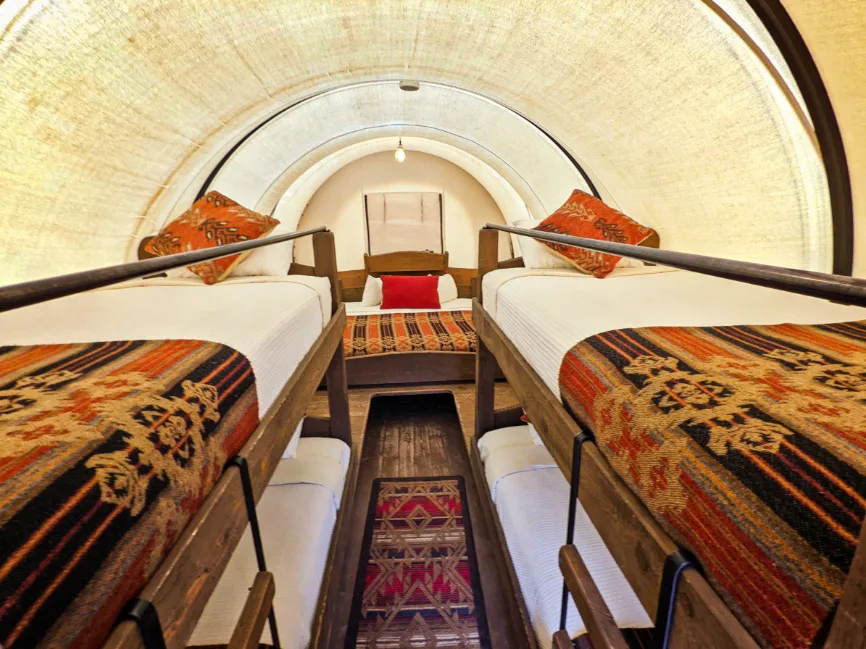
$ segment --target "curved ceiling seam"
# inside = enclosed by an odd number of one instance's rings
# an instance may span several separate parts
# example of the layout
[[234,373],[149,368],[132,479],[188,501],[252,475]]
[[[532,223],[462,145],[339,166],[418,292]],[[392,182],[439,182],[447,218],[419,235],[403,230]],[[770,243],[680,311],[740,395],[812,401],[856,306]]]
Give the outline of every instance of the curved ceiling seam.
[[[295,102],[280,110],[245,133],[217,163],[196,195],[197,200],[204,195],[222,168],[239,148],[245,142],[259,130],[277,117],[302,104],[325,95],[370,85],[376,85],[390,83],[398,84],[400,80],[380,79],[346,84],[318,92]],[[574,167],[581,176],[596,197],[600,199],[600,194],[589,175],[569,149],[542,127],[528,117],[504,103],[491,98],[486,95],[465,88],[458,85],[427,81],[418,79],[421,85],[437,86],[451,90],[456,90],[489,102],[517,116],[538,131],[562,153]]]
[[819,146],[820,156],[825,172],[829,196],[832,227],[832,273],[851,276],[854,266],[854,218],[853,193],[848,162],[840,128],[828,91],[815,61],[802,35],[781,0],[746,0],[778,48],[798,86],[812,120]]
[[[336,149],[299,172],[275,201],[271,215],[292,228],[297,228],[306,206],[321,187],[344,168],[368,156],[391,151],[392,136],[382,136],[351,143]],[[532,216],[524,199],[511,182],[485,161],[461,148],[445,142],[412,135],[406,135],[406,146],[419,153],[436,157],[457,167],[474,179],[493,200],[507,224]],[[509,246],[513,249],[516,242],[516,235],[510,235]],[[289,217],[286,221],[286,211]]]
[[[529,182],[510,164],[488,148],[476,141],[448,130],[430,126],[404,123],[393,123],[384,125],[371,126],[346,132],[326,140],[299,156],[288,166],[283,169],[280,173],[268,186],[262,195],[268,194],[272,188],[295,163],[303,158],[337,140],[367,131],[371,131],[384,128],[409,128],[421,130],[429,130],[444,133],[458,140],[463,140],[471,143],[490,154],[494,158],[498,160],[524,182],[531,192],[543,207],[544,202]],[[478,160],[471,152],[463,150],[467,154]],[[276,203],[271,212],[276,208]]]
[[773,81],[790,106],[815,149],[820,154],[820,148],[813,122],[774,63],[757,43],[735,19],[731,16],[714,0],[700,0],[706,8],[734,33],[752,54]]

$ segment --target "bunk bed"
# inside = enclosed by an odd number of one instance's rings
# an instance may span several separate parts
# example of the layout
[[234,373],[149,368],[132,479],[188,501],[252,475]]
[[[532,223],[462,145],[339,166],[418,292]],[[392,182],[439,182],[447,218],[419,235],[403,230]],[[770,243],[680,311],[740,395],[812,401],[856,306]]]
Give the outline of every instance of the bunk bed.
[[[287,627],[283,645],[318,632],[329,573],[322,563],[322,545],[332,553],[340,533],[341,514],[351,497],[354,479],[342,339],[346,315],[338,294],[333,233],[320,229],[163,257],[0,289],[1,372],[4,376],[2,425],[7,427],[2,488],[3,572],[3,646],[184,647],[229,561],[246,567],[253,548],[255,573],[233,568],[229,575],[252,577],[244,585],[231,576],[221,595],[244,607],[231,638],[233,646],[256,646],[267,618],[280,617],[280,579],[318,602],[317,613]],[[313,234],[316,263],[312,277],[236,278],[211,286],[161,275],[160,271]],[[263,515],[317,484],[298,519],[316,522],[302,551],[313,552],[320,569],[303,583],[285,571],[289,564],[278,555],[269,573],[256,511],[259,499]],[[300,439],[305,408],[324,377],[328,388],[330,420],[320,439]]]
[[[833,548],[823,557],[806,543],[793,543],[794,534],[767,536],[763,524],[801,532],[797,522],[761,500],[778,495],[775,505],[799,498],[796,489],[780,497],[769,484],[748,498],[743,489],[726,489],[723,469],[698,459],[699,451],[689,456],[688,478],[700,484],[700,475],[713,475],[715,490],[694,487],[684,498],[693,500],[710,491],[702,503],[714,514],[713,521],[739,544],[726,559],[736,576],[722,574],[724,543],[711,550],[687,535],[670,512],[680,511],[693,528],[702,522],[683,509],[677,481],[683,455],[651,453],[662,445],[649,441],[643,421],[667,404],[642,402],[619,378],[630,357],[630,372],[666,369],[635,367],[653,355],[695,359],[711,344],[701,334],[711,328],[713,336],[748,337],[755,344],[775,336],[804,345],[800,361],[782,352],[767,352],[775,362],[799,370],[798,362],[821,364],[805,350],[832,349],[855,363],[862,362],[863,338],[860,324],[820,329],[809,324],[863,321],[865,310],[718,278],[752,273],[749,282],[825,298],[864,300],[862,282],[781,269],[757,270],[741,264],[663,251],[634,252],[635,247],[560,236],[549,240],[702,271],[704,275],[665,268],[621,269],[602,281],[566,271],[496,268],[496,228],[481,232],[479,259],[482,300],[475,300],[473,313],[479,339],[476,443],[496,427],[491,412],[495,370],[502,370],[550,454],[642,604],[656,629],[674,647],[768,647],[821,645],[840,647],[860,636],[865,623],[862,602],[866,565],[862,540],[863,446],[851,433],[859,420],[854,405],[815,418],[831,428],[834,416],[841,422],[843,468],[834,467],[853,482],[825,490],[837,507],[827,528],[845,528],[824,537]],[[580,547],[574,548],[564,536],[559,560],[567,584],[595,647],[626,647],[614,621],[623,622],[608,607]],[[781,431],[760,421],[742,441],[757,448],[754,455],[773,450]],[[772,381],[747,354],[731,359],[745,382]],[[829,368],[831,387],[859,394],[860,373]],[[699,439],[718,456],[736,457],[737,440]],[[810,471],[833,473],[799,448]],[[725,495],[731,498],[728,511],[712,508]],[[487,510],[496,517],[497,508],[488,491]],[[557,647],[571,644],[567,634],[558,634]],[[733,424],[753,425],[730,412]],[[634,345],[650,346],[653,352],[634,352]],[[686,401],[688,381],[678,376]],[[500,534],[504,554],[509,552],[506,535]],[[726,396],[718,384],[709,393]],[[825,291],[829,278],[836,291]],[[762,570],[765,580],[751,581]]]
[[[384,275],[441,275],[461,270],[448,268],[448,252],[442,254],[417,251],[407,251],[365,256],[364,273],[351,272],[344,282],[353,280],[359,287],[345,287],[343,291],[347,312],[347,325],[344,337],[344,352],[346,357],[347,377],[350,386],[410,383],[441,383],[473,380],[475,368],[475,334],[471,319],[470,285],[458,282],[458,298],[442,304],[439,310],[397,309],[382,310],[379,306],[366,306],[360,301],[362,287],[368,276],[377,277]],[[465,273],[454,273],[463,281]]]

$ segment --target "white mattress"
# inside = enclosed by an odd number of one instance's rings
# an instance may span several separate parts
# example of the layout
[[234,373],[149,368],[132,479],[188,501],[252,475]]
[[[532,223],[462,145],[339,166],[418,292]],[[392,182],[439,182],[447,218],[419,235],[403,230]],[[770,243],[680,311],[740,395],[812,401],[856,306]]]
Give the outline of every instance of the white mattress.
[[[507,544],[540,649],[549,649],[552,644],[552,635],[559,627],[563,578],[558,565],[559,551],[565,540],[569,495],[569,485],[552,458],[544,448],[535,445],[527,427],[523,427],[523,444],[515,444],[512,438],[507,445],[487,448],[489,455],[485,465],[486,476],[506,539]],[[578,500],[576,511],[574,543],[619,626],[623,628],[647,628],[653,626],[651,621]],[[585,634],[586,628],[573,602],[569,599],[566,628],[572,638]]]
[[98,342],[112,340],[200,339],[225,344],[243,353],[251,363],[256,380],[260,418],[266,412],[330,318],[330,284],[327,278],[287,276],[233,278],[209,287],[196,280],[173,279],[143,280],[116,288],[88,292],[0,314],[0,344],[19,345]]
[[716,326],[754,324],[815,324],[866,319],[866,308],[838,305],[822,300],[683,271],[655,267],[643,269],[621,269],[602,280],[569,271],[548,271],[528,269],[504,269],[485,274],[482,286],[485,307],[507,336],[555,395],[559,396],[558,376],[562,360],[571,347],[587,337],[614,329],[653,326]]
[[[285,649],[305,649],[310,642],[311,631],[348,464],[349,450],[344,443],[334,439],[302,438],[299,444],[297,457],[280,462],[280,467],[261,497],[257,510],[268,570],[274,574],[275,586],[274,607],[281,644]],[[248,526],[187,645],[226,644],[230,638],[258,569],[250,530]],[[270,631],[266,623],[261,642],[270,643]],[[333,479],[335,466],[341,469],[340,479],[336,484]]]
[[345,302],[347,315],[355,315],[385,313],[410,313],[440,311],[451,311],[472,310],[472,300],[469,298],[458,298],[442,304],[440,309],[394,309],[382,310],[378,305],[370,306],[365,306],[360,302]]

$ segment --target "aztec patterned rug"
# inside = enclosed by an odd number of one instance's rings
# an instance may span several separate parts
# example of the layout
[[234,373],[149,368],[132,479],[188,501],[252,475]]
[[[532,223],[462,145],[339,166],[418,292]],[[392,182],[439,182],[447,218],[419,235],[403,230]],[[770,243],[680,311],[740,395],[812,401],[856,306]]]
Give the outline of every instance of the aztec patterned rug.
[[435,352],[476,353],[476,335],[470,311],[435,312],[420,312],[371,314],[347,316],[347,324],[344,334],[344,350],[346,358],[406,352]]
[[489,648],[489,637],[479,579],[463,478],[455,477],[400,479],[379,479],[374,482],[364,538],[346,647],[404,648]]
[[259,423],[256,385],[250,363],[240,352],[219,343],[193,340],[166,340],[0,347],[0,645],[9,649],[32,647],[101,647],[127,600],[138,595],[222,473],[226,461],[238,452]]
[[711,584],[762,647],[811,647],[825,633],[853,559],[866,507],[866,321],[835,324],[703,327],[657,327],[611,331],[588,338],[571,349],[563,360],[559,377],[562,399],[579,421],[589,427],[610,464],[677,543],[698,557]]

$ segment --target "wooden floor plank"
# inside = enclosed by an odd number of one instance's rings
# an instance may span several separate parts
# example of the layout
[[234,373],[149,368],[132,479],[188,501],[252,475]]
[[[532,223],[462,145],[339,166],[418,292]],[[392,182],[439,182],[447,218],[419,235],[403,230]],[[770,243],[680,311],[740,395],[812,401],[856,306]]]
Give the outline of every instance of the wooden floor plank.
[[[346,519],[352,533],[345,535],[346,545],[338,552],[343,564],[333,572],[337,580],[319,647],[343,649],[351,607],[367,509],[374,479],[382,477],[426,477],[457,474],[464,478],[491,639],[492,649],[511,649],[516,646],[514,620],[518,618],[516,602],[495,568],[493,553],[497,551],[484,519],[469,459],[466,441],[474,427],[474,393],[453,385],[458,394],[438,388],[420,390],[421,394],[404,395],[407,390],[350,390],[350,413],[354,440],[361,445],[360,462],[354,504]],[[499,390],[502,402],[509,406],[509,391]],[[464,413],[472,413],[468,428]],[[318,415],[315,403],[308,414]],[[357,431],[356,426],[363,426],[366,430]]]

